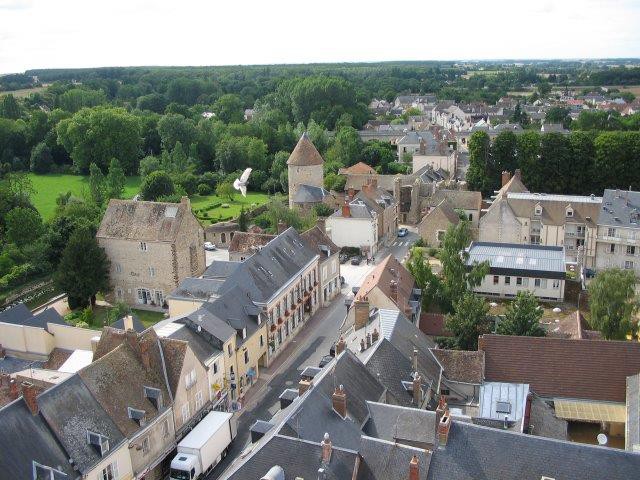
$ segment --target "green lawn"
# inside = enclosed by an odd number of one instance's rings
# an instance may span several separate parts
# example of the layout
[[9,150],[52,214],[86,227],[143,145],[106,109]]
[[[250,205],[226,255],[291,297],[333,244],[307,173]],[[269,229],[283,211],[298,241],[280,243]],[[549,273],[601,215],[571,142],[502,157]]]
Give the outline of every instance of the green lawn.
[[[145,328],[149,328],[165,318],[164,313],[137,309],[132,309],[132,314],[138,318],[143,324]],[[103,306],[96,306],[93,310],[94,316],[89,328],[97,330],[101,330],[105,324],[110,308]]]
[[[89,186],[88,181],[88,176],[84,176],[65,174],[48,174],[44,175],[32,174],[28,174],[35,191],[32,200],[35,206],[45,220],[52,218],[54,214],[56,206],[56,199],[59,194],[71,191],[74,196],[82,196],[83,192],[87,191]],[[137,176],[127,177],[125,188],[125,198],[131,198],[138,192],[140,185],[140,177]]]
[[[228,198],[221,198],[215,195],[202,196],[196,195],[191,198],[192,209],[201,222],[206,225],[210,224],[213,220],[222,221],[237,217],[244,205],[245,210],[249,210],[254,207],[266,203],[269,199],[268,194],[257,192],[247,192],[246,198],[240,194],[234,195],[234,200],[230,202]],[[222,207],[226,204],[229,207]]]

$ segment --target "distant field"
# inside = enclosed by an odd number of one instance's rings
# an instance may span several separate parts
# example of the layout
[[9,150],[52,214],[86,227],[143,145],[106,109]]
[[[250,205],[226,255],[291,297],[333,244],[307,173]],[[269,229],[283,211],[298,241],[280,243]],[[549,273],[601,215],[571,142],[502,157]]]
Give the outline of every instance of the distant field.
[[[32,201],[44,220],[47,220],[54,216],[56,205],[56,199],[59,194],[71,191],[74,196],[82,196],[84,192],[88,191],[88,177],[76,175],[60,174],[48,174],[44,175],[28,174],[35,191]],[[138,192],[140,185],[140,177],[137,176],[127,177],[127,182],[125,188],[125,198],[131,198]]]
[[468,73],[464,75],[462,75],[462,78],[468,79],[472,77],[473,76],[490,76],[495,75],[501,73],[505,73],[505,71],[501,70],[476,70]]
[[42,91],[48,87],[46,86],[39,86],[41,87],[36,87],[32,88],[15,90],[9,91],[0,91],[0,96],[7,94],[11,94],[15,96],[16,97],[25,97],[32,93],[36,93]]
[[[632,93],[637,97],[640,97],[640,85],[623,86],[617,85],[608,85],[603,88],[613,89],[613,88],[617,89],[621,91],[628,91]],[[527,96],[532,93],[533,89],[529,89],[525,91],[511,91],[507,92],[508,95],[515,96]],[[598,86],[579,86],[570,86],[569,89],[571,90],[580,91],[584,89],[591,89],[595,90],[601,88]]]

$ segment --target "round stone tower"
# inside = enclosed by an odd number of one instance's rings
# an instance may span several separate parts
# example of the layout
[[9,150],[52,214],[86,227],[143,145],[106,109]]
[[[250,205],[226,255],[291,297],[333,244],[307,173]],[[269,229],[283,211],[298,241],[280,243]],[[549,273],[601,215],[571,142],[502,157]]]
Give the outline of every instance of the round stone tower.
[[291,209],[295,203],[295,197],[301,185],[306,185],[323,188],[324,184],[323,166],[324,162],[322,157],[309,138],[307,132],[304,132],[298,142],[287,161],[288,169],[289,205]]

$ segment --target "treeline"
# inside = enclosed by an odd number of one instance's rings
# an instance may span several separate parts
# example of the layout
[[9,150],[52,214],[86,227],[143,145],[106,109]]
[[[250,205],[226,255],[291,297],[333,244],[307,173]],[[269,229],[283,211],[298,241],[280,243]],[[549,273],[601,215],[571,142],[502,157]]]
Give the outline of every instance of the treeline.
[[640,132],[619,132],[576,131],[566,135],[553,133],[541,134],[531,130],[519,135],[509,132],[501,132],[492,142],[486,132],[475,132],[469,140],[469,155],[470,163],[466,178],[470,189],[481,191],[486,198],[501,186],[501,172],[506,171],[513,172],[520,168],[523,182],[531,192],[567,194],[601,195],[606,188],[612,188],[640,190]]

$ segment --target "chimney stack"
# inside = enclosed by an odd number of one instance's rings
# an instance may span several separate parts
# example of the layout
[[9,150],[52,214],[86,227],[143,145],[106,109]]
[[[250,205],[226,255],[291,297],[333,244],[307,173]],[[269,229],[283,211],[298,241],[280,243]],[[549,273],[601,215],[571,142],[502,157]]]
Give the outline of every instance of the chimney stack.
[[451,423],[451,419],[449,411],[447,409],[442,416],[438,425],[438,440],[440,445],[444,446],[447,444]]
[[332,442],[331,444],[329,433],[325,433],[323,440],[321,443],[322,449],[322,464],[329,464],[330,462],[332,451]]
[[17,381],[15,379],[11,379],[9,382],[10,392],[9,390],[9,395],[12,400],[15,400],[19,395],[19,390]]
[[343,385],[336,388],[332,396],[332,402],[333,408],[342,418],[346,418],[347,410],[347,403],[346,394]]
[[308,390],[312,387],[312,381],[310,380],[300,380],[299,383],[298,391],[298,395],[301,396]]
[[377,328],[374,328],[374,330],[372,334],[372,342],[374,343],[378,341],[379,337],[379,331],[378,333]]
[[352,188],[348,188],[347,193],[349,201],[350,200],[352,200],[354,198],[355,194],[355,189],[351,187]]
[[520,169],[516,169],[514,173],[514,178],[518,178],[516,179],[521,180],[521,171]]
[[345,349],[346,345],[346,343],[342,335],[336,345],[335,351],[335,355],[336,357],[342,353]]
[[0,359],[6,358],[5,357],[5,349],[3,348],[1,344],[0,345]]
[[191,209],[190,200],[188,196],[182,196],[181,199],[180,203],[185,205],[188,209],[187,211],[190,211]]
[[25,401],[29,409],[33,415],[37,415],[39,411],[37,400],[37,391],[36,387],[32,384],[28,382],[24,382],[21,384],[22,390],[22,394]]
[[413,455],[409,465],[409,480],[419,480],[419,463],[418,459],[416,455]]
[[422,380],[420,375],[417,371],[414,373],[413,386],[413,400],[414,404],[419,408],[422,403]]
[[129,314],[125,316],[123,320],[124,328],[125,331],[130,330],[134,330],[133,323],[133,318],[131,314]]
[[350,207],[347,201],[345,201],[345,202],[342,206],[341,212],[341,216],[344,218],[349,218],[351,215],[350,211]]
[[418,351],[415,347],[413,350],[412,363],[413,367],[413,371],[416,372],[418,371]]
[[503,187],[510,181],[511,177],[511,176],[510,172],[506,171],[502,171],[501,178],[501,186]]
[[419,144],[419,151],[420,155],[426,155],[426,144],[423,138],[421,136]]
[[396,280],[391,280],[390,285],[389,283],[390,289],[391,298],[397,306],[398,303],[398,284]]
[[140,345],[140,355],[141,361],[145,369],[149,370],[150,368],[151,370],[151,357],[150,350],[148,342],[141,342]]
[[441,394],[440,396],[438,405],[436,411],[436,425],[439,425],[440,421],[444,414],[448,409],[448,408],[445,395]]
[[326,234],[326,219],[322,217],[318,217],[316,221],[316,225],[322,232],[322,233]]
[[369,302],[367,297],[363,297],[362,299],[356,300],[353,304],[355,320],[354,321],[354,326],[355,330],[359,330],[367,325],[369,318]]

